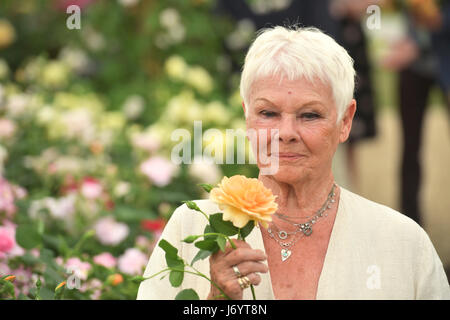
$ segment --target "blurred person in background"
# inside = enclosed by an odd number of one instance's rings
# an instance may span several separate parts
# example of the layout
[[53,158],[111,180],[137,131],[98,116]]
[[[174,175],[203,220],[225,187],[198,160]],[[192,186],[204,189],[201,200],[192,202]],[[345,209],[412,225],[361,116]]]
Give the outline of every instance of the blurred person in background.
[[358,173],[358,165],[355,152],[357,143],[363,140],[372,138],[376,136],[375,113],[375,108],[373,86],[371,75],[371,62],[367,53],[367,40],[362,26],[362,22],[367,14],[367,8],[371,5],[379,3],[381,1],[367,0],[332,0],[330,3],[330,11],[334,18],[339,22],[340,30],[340,44],[348,51],[350,56],[354,59],[354,66],[357,73],[355,93],[355,98],[358,103],[358,107],[353,121],[353,125],[346,148],[347,158],[347,166],[351,186],[357,189],[359,180]]
[[401,211],[419,223],[423,224],[419,200],[422,172],[420,160],[420,153],[422,142],[422,131],[425,113],[430,92],[434,85],[438,84],[445,91],[447,108],[449,104],[450,72],[450,7],[448,1],[441,1],[439,7],[437,2],[433,0],[410,0],[403,3],[407,24],[407,34],[391,46],[390,52],[383,61],[383,65],[389,69],[399,73],[399,100],[403,139],[403,148],[401,164]]

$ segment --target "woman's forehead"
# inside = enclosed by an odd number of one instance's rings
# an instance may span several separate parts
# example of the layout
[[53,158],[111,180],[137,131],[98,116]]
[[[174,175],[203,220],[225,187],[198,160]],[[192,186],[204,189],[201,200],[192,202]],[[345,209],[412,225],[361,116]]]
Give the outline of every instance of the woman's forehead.
[[306,103],[310,100],[325,101],[332,98],[330,86],[318,80],[314,81],[313,82],[303,78],[294,80],[285,79],[281,79],[278,77],[265,77],[257,80],[251,85],[250,98],[251,104],[258,101],[265,102],[270,102],[275,103],[274,100],[286,98],[290,99],[299,100]]

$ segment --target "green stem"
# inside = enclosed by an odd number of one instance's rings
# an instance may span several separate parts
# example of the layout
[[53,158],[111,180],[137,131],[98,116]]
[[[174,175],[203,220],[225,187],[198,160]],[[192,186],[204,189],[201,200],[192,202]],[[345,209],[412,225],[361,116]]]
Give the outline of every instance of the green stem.
[[[252,296],[253,300],[256,300],[255,292],[253,284],[251,284],[250,287],[251,288]],[[238,234],[238,239],[244,241],[246,240],[244,239],[246,238],[242,237],[241,233],[241,229],[239,229]]]
[[[231,300],[231,298],[225,294],[225,293],[215,282],[210,279],[205,275],[196,269],[194,267],[190,266],[192,269],[196,271],[196,272],[185,270],[183,272],[192,274],[200,276],[206,279],[213,285],[217,288],[226,299]],[[144,277],[143,281],[150,279],[164,272],[173,270],[180,271],[179,269],[171,268],[169,267],[154,274],[148,277]],[[188,266],[186,263],[185,266]]]
[[184,271],[186,272],[199,275],[200,276],[208,280],[211,284],[215,286],[227,300],[231,300],[231,299],[217,284],[205,275],[193,267],[191,266],[192,269],[196,271],[196,273],[189,271]]

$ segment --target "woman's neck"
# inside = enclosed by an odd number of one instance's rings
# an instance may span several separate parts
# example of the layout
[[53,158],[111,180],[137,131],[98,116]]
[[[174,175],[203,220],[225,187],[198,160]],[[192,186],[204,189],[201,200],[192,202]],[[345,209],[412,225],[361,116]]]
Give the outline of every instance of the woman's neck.
[[265,187],[269,188],[276,197],[277,195],[276,201],[278,205],[278,213],[284,213],[293,216],[302,217],[309,216],[322,207],[328,196],[332,188],[334,182],[334,178],[332,173],[329,175],[319,179],[300,181],[293,184],[276,181],[273,176],[259,175],[258,179],[263,183]]

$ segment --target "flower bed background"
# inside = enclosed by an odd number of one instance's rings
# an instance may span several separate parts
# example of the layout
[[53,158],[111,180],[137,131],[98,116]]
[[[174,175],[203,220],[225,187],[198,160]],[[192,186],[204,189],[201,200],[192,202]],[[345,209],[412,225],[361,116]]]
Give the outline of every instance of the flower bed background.
[[[253,30],[233,26],[230,21],[211,13],[213,3],[209,1],[130,1],[8,1],[0,3],[0,257],[0,299],[135,299],[138,287],[131,279],[141,273],[165,223],[173,211],[184,200],[204,197],[196,182],[216,183],[223,175],[242,174],[255,177],[256,169],[252,166],[201,164],[177,165],[170,161],[171,148],[176,142],[170,141],[170,135],[175,128],[185,128],[192,132],[194,120],[202,120],[203,129],[218,128],[224,133],[226,128],[245,128],[237,86],[238,74],[232,69],[242,58],[241,48],[247,44]],[[67,13],[65,9],[70,2],[81,6],[81,29],[69,30],[66,26]],[[218,137],[209,143],[227,145]],[[228,42],[228,55],[223,51]]]

